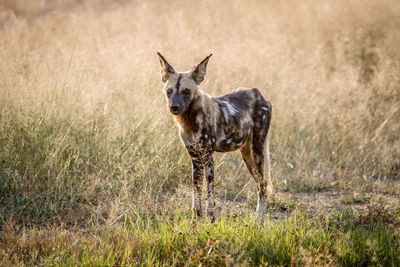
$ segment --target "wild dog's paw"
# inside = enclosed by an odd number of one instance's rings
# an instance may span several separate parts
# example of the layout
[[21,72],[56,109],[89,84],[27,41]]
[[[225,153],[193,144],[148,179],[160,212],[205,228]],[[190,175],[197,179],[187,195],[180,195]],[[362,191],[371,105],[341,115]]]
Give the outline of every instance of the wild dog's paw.
[[215,209],[215,204],[212,202],[208,202],[207,205],[206,209],[207,213],[207,218],[210,219],[211,222],[214,223],[216,218]]
[[259,200],[257,206],[256,216],[256,220],[262,224],[264,223],[266,210],[267,208],[267,202],[264,200]]

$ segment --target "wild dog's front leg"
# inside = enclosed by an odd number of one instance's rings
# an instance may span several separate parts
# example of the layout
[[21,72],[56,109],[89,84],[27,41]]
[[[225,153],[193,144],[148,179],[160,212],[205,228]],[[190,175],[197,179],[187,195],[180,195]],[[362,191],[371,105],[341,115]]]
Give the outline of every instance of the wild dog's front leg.
[[207,217],[210,218],[211,222],[215,222],[215,211],[214,190],[214,161],[212,155],[213,154],[210,154],[207,160],[206,167],[207,188],[207,205],[206,209],[207,213]]
[[202,184],[203,180],[204,172],[204,167],[200,159],[192,157],[192,171],[193,191],[192,199],[193,201],[193,211],[195,211],[197,215],[198,216],[202,216],[201,197]]

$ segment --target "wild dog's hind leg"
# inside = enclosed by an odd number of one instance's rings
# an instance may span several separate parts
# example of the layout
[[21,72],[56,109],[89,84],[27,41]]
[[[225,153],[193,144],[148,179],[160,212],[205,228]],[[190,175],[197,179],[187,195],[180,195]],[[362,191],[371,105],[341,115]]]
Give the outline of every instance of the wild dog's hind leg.
[[265,211],[267,204],[266,193],[272,193],[272,183],[270,173],[269,143],[268,139],[268,135],[271,118],[272,104],[261,97],[260,95],[259,102],[259,108],[257,112],[253,118],[255,122],[253,130],[252,151],[253,160],[255,167],[255,174],[254,176],[258,185],[258,200],[257,211],[258,215],[263,222],[265,215]]
[[264,161],[264,154],[259,152],[260,149],[255,149],[258,145],[259,142],[255,142],[256,146],[251,138],[250,142],[245,145],[241,148],[242,157],[250,173],[254,179],[257,184],[258,195],[257,210],[257,216],[263,223],[264,219],[266,206],[266,198],[265,193],[266,183],[264,179],[263,170],[262,166]]
[[207,216],[213,223],[215,220],[215,213],[214,188],[214,161],[211,153],[210,153],[207,160],[206,164],[206,168],[207,188],[207,206],[206,208]]
[[257,184],[258,195],[257,210],[257,215],[262,222],[265,216],[265,210],[267,206],[266,193],[271,191],[272,185],[270,175],[270,168],[268,148],[267,131],[268,130],[264,125],[264,128],[254,129],[248,142],[243,146],[241,150],[242,156],[250,173],[254,179]]
[[249,140],[250,141],[247,141],[245,145],[243,145],[241,149],[240,149],[242,157],[246,165],[246,166],[252,177],[254,177],[255,173],[254,172],[255,167],[254,164],[253,159],[251,146],[252,140],[251,136]]
[[267,205],[266,193],[268,184],[266,177],[266,172],[265,168],[266,164],[265,153],[265,142],[266,136],[263,132],[258,134],[254,134],[256,135],[253,139],[252,148],[252,152],[254,167],[254,174],[253,176],[257,184],[258,195],[257,212],[259,218],[263,223],[265,215],[265,212]]

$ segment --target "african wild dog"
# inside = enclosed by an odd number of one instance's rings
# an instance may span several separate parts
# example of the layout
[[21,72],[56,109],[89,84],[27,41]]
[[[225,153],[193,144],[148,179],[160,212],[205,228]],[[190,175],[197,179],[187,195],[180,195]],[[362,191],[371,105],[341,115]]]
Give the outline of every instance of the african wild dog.
[[182,73],[176,72],[160,53],[157,53],[161,64],[161,76],[170,111],[179,127],[181,139],[191,158],[192,164],[192,175],[194,188],[193,195],[193,208],[200,217],[202,213],[201,200],[201,190],[205,167],[207,183],[207,215],[213,222],[215,218],[214,185],[214,169],[213,152],[227,152],[239,149],[243,159],[250,173],[257,183],[258,193],[257,215],[263,222],[266,205],[266,191],[272,193],[272,183],[270,173],[270,166],[268,136],[268,132],[270,124],[272,107],[270,102],[266,101],[258,89],[239,89],[235,92],[214,98],[207,95],[198,88],[199,84],[204,80],[207,64],[211,54],[194,67],[191,71]]

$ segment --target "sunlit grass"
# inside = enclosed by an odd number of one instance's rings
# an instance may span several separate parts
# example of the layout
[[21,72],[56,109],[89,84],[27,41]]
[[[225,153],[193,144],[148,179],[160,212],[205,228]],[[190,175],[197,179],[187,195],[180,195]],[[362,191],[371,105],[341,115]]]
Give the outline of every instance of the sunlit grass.
[[374,222],[372,218],[370,226],[354,225],[354,215],[350,215],[340,224],[336,224],[339,217],[326,215],[315,221],[297,212],[293,216],[282,222],[268,220],[264,226],[254,222],[251,217],[243,218],[222,217],[214,225],[202,220],[193,220],[188,214],[176,213],[171,216],[159,215],[148,218],[140,216],[133,221],[125,217],[124,223],[118,228],[107,227],[92,229],[83,232],[78,229],[65,230],[49,227],[42,229],[21,229],[16,232],[10,224],[0,243],[0,263],[7,265],[22,261],[27,265],[90,265],[103,266],[143,264],[148,266],[161,265],[193,266],[204,265],[229,265],[233,264],[262,265],[267,262],[272,265],[309,264],[325,265],[336,264],[349,266],[371,264],[397,266],[400,262],[400,239],[399,232],[392,233],[392,229],[381,222]]

